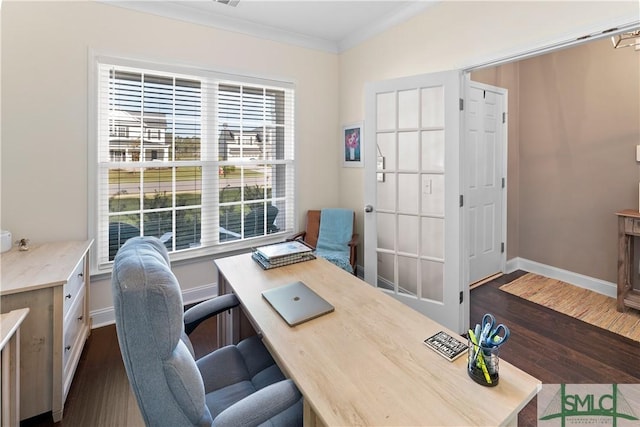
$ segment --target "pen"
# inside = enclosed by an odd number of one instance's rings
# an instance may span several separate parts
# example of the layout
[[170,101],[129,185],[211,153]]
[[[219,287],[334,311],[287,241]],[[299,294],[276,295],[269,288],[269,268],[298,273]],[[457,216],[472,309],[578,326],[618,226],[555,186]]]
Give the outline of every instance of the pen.
[[481,368],[488,384],[491,384],[492,382],[485,363],[484,358],[482,354],[480,354],[480,348],[478,342],[474,333],[472,330],[469,330],[469,334],[471,341],[474,345],[474,356],[470,363],[472,367],[480,356],[479,363]]

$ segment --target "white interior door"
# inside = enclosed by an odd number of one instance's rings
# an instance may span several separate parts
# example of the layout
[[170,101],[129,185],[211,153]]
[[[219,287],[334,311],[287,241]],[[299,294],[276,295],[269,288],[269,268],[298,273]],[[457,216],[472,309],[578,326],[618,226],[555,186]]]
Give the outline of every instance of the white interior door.
[[463,153],[464,157],[465,193],[467,199],[465,203],[467,226],[469,273],[469,283],[473,283],[503,271],[506,263],[505,239],[506,235],[506,181],[507,113],[507,90],[472,81],[467,78],[465,84],[464,127]]
[[365,280],[450,329],[461,333],[468,327],[468,306],[463,284],[466,266],[462,261],[461,240],[460,177],[460,112],[459,105],[461,81],[458,70],[373,83],[366,85],[365,146]]

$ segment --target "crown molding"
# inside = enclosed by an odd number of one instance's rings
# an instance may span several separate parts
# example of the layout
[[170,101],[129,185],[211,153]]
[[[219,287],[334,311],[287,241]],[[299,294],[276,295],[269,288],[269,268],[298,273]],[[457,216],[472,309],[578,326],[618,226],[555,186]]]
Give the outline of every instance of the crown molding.
[[411,2],[406,6],[367,27],[365,30],[359,29],[350,35],[339,41],[329,40],[289,31],[240,19],[194,9],[179,1],[144,1],[96,0],[100,3],[132,10],[140,12],[223,30],[306,48],[338,54],[355,46],[395,25],[404,22],[434,4],[443,0],[428,0]]
[[103,3],[135,10],[141,12],[205,26],[218,29],[303,47],[330,52],[337,53],[337,43],[330,41],[284,30],[277,28],[210,12],[197,11],[179,2],[165,1],[102,1]]

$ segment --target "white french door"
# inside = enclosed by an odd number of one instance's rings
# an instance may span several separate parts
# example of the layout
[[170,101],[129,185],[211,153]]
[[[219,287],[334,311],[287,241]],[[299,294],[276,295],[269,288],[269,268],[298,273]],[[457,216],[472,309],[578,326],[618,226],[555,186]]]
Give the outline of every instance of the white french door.
[[460,98],[461,74],[457,70],[372,83],[366,85],[365,142],[365,280],[450,329],[462,333],[468,326],[468,290],[463,286],[466,264],[462,263],[460,189]]

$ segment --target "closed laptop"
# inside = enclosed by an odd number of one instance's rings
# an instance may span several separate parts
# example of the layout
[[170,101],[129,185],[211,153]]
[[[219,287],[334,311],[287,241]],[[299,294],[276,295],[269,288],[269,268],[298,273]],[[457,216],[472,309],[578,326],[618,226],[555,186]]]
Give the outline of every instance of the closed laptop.
[[309,288],[303,282],[299,281],[262,292],[262,295],[268,302],[291,327],[328,313],[335,311],[332,305]]

